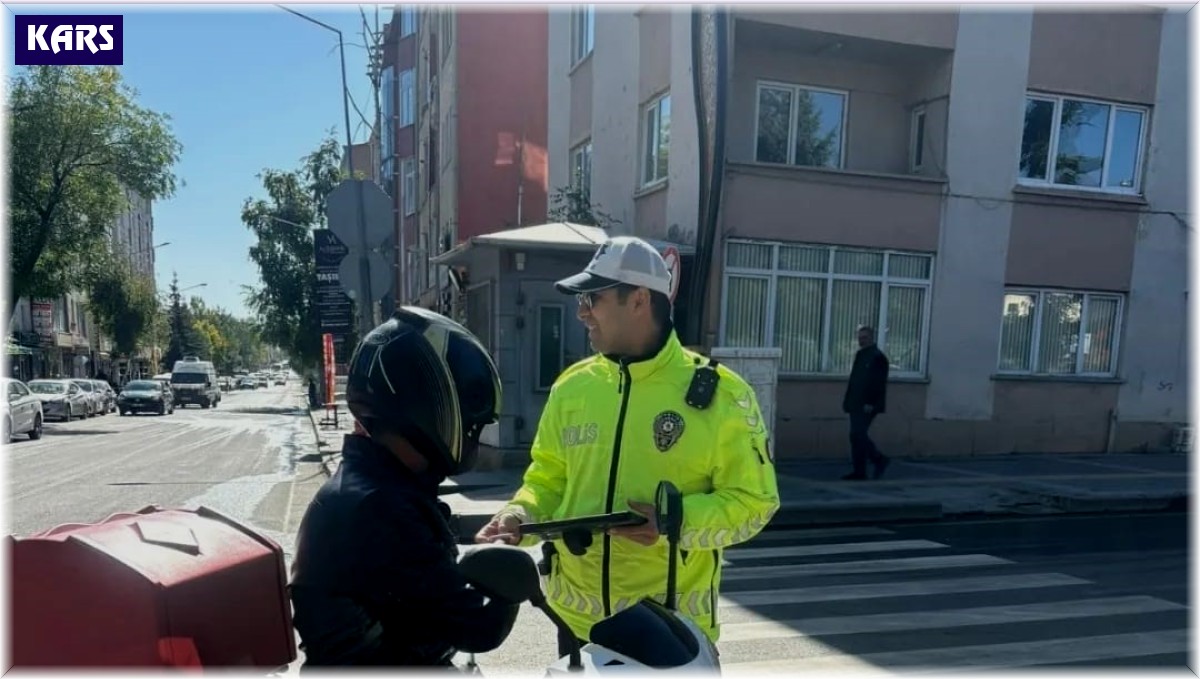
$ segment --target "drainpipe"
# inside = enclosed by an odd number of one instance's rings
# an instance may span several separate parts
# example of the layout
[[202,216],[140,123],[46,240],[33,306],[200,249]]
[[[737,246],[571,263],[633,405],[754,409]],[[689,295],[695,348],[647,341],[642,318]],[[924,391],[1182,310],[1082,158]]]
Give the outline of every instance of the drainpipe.
[[[708,290],[724,176],[725,152],[725,124],[728,81],[728,13],[720,7],[707,11],[697,8],[692,10],[691,41],[693,90],[698,133],[701,178],[699,194],[695,264],[695,269],[687,295],[689,314],[683,331],[684,343],[700,347],[704,345],[707,310],[705,299]],[[715,61],[713,123],[710,129],[706,115],[703,93],[703,66],[707,58]],[[708,21],[713,22],[713,35],[712,54],[708,54],[703,43],[704,25]],[[711,134],[713,138],[711,153],[707,141]],[[704,172],[705,167],[712,167],[706,177]]]

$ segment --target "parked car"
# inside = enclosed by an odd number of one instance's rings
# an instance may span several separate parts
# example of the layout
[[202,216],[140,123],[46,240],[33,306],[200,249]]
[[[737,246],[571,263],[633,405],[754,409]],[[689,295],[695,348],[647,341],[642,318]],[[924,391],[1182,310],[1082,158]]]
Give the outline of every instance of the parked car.
[[69,421],[77,417],[84,418],[88,416],[90,406],[91,396],[71,380],[57,379],[37,379],[28,383],[29,390],[42,402],[43,414],[46,419],[60,419],[64,421]]
[[77,385],[81,390],[87,394],[89,407],[87,417],[90,418],[103,413],[101,396],[97,391],[95,387],[90,380],[82,379],[72,379],[71,382]]
[[127,383],[118,398],[118,406],[121,417],[131,413],[150,412],[161,415],[174,413],[174,402],[173,393],[169,385],[164,385],[160,380],[135,380]]
[[16,435],[27,434],[30,439],[36,440],[42,437],[44,417],[41,400],[31,392],[23,382],[13,379],[3,378],[8,398],[3,403],[3,429],[0,435],[6,444]]
[[268,375],[264,373],[260,373],[255,376],[257,386],[266,388],[270,386],[269,379]]
[[89,380],[96,388],[97,392],[101,397],[103,408],[101,412],[106,414],[116,411],[117,407],[116,402],[117,398],[117,394],[108,383],[102,380],[95,380]]

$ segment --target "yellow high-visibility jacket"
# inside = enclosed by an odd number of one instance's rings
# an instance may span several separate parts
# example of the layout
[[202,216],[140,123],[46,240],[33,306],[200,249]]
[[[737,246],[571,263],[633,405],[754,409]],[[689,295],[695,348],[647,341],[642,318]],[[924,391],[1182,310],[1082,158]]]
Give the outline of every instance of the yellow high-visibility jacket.
[[[767,430],[753,390],[738,374],[718,364],[720,380],[712,402],[705,410],[688,406],[684,399],[696,368],[708,360],[684,348],[672,331],[660,353],[647,360],[625,364],[597,354],[570,367],[554,383],[531,450],[532,459],[521,486],[506,510],[525,522],[557,520],[629,509],[628,500],[653,503],[658,482],[669,479],[684,495],[684,515],[677,585],[677,609],[698,624],[715,643],[719,635],[718,599],[723,549],[750,539],[767,524],[779,507],[777,483]],[[546,585],[549,602],[581,639],[587,639],[592,625],[650,595],[662,603],[666,596],[668,547],[664,536],[653,546],[644,546],[626,538],[597,535],[585,555],[576,557],[560,543]]]

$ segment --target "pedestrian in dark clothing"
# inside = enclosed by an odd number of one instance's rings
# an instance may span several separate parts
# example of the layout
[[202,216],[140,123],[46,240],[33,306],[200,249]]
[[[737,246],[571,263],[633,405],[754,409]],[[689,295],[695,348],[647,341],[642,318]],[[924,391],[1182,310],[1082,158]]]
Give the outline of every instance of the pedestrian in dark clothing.
[[329,667],[450,667],[456,651],[483,653],[496,648],[511,631],[520,604],[487,595],[469,584],[457,566],[457,542],[448,522],[449,508],[437,498],[441,480],[469,470],[477,457],[478,439],[484,427],[498,419],[502,387],[494,364],[484,347],[459,324],[427,310],[405,307],[363,339],[350,363],[346,399],[356,422],[355,433],[345,436],[342,465],[322,487],[306,511],[300,527],[290,589],[296,630],[307,658],[302,672]]
[[316,410],[320,404],[318,400],[317,385],[314,379],[310,378],[308,382],[308,398],[310,405],[310,410]]
[[875,343],[875,330],[865,326],[858,329],[858,342],[861,349],[856,353],[843,402],[843,409],[850,417],[850,436],[853,470],[850,474],[843,476],[843,480],[866,480],[866,464],[869,459],[873,465],[875,478],[880,478],[890,462],[889,458],[880,452],[868,435],[868,429],[876,416],[886,411],[886,395],[889,366],[888,359]]

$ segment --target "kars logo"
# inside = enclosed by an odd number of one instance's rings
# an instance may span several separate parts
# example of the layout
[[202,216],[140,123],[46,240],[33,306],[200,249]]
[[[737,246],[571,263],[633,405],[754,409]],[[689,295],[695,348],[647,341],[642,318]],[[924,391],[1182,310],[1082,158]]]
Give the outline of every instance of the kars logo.
[[657,416],[653,423],[655,445],[662,452],[666,452],[677,442],[684,432],[685,423],[681,415],[672,411],[664,411]]
[[15,65],[41,65],[114,66],[123,65],[123,15],[15,15]]

